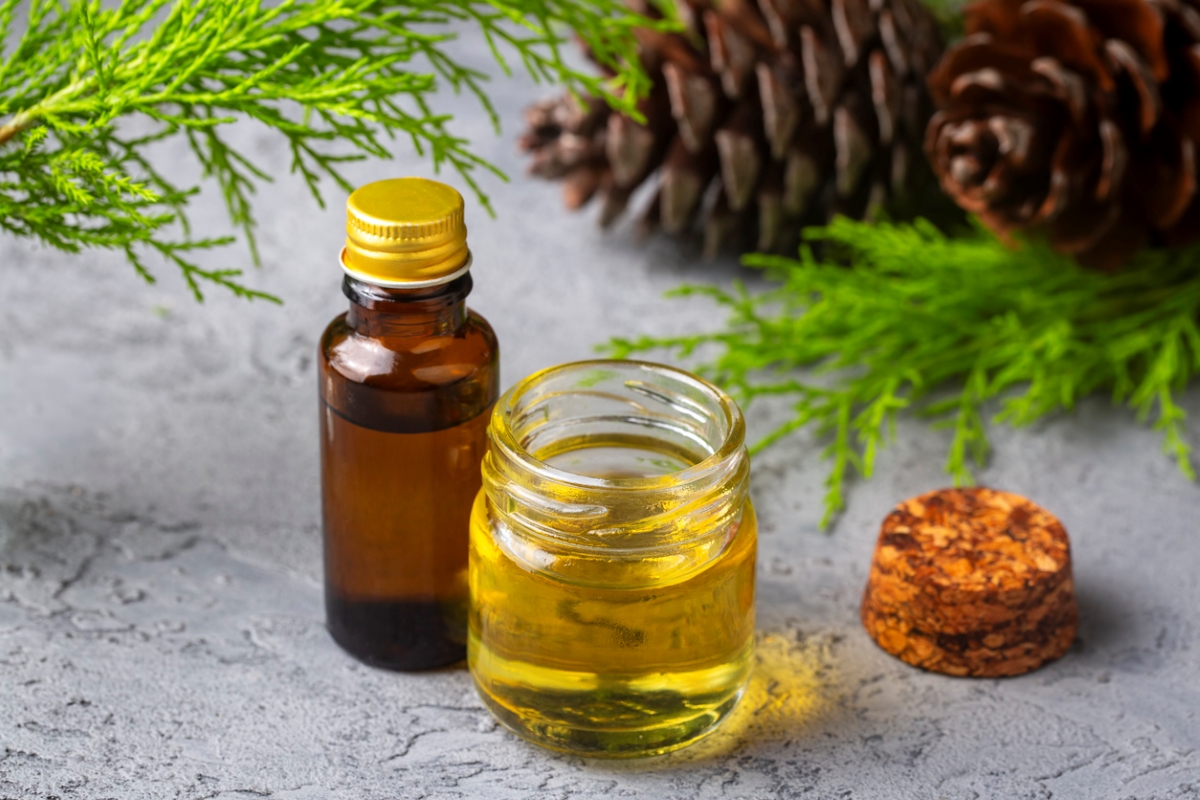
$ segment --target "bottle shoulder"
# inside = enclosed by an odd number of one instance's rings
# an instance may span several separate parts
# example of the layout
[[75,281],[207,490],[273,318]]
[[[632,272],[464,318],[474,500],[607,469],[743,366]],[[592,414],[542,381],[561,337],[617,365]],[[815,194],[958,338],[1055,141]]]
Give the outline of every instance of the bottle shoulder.
[[481,338],[482,342],[493,352],[498,352],[499,348],[498,339],[494,330],[489,321],[479,313],[471,309],[468,309],[468,325],[474,334]]
[[426,390],[434,386],[449,384],[494,372],[498,359],[498,343],[494,330],[480,314],[470,310],[464,323],[454,333],[421,335],[366,335],[353,329],[344,313],[331,321],[320,340],[319,355],[322,368],[333,379],[340,378],[348,382],[373,385],[379,388]]

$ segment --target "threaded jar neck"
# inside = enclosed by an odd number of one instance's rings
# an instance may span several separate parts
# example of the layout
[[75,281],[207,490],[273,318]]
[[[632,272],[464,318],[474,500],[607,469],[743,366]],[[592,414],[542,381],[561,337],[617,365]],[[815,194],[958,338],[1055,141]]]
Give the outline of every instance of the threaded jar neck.
[[721,553],[736,531],[748,494],[749,462],[744,443],[744,423],[738,406],[720,389],[682,370],[637,361],[590,361],[562,365],[534,374],[509,390],[497,403],[489,429],[489,451],[483,466],[483,484],[493,522],[511,554],[541,569],[553,561],[658,561],[668,571],[698,569]]

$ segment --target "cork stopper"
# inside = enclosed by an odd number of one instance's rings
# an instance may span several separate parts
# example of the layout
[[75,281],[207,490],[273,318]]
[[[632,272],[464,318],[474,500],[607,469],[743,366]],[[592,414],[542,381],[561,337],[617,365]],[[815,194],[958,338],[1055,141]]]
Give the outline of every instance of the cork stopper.
[[420,178],[398,178],[374,182],[361,187],[351,194],[347,202],[346,244],[341,257],[343,269],[352,277],[380,286],[413,288],[446,282],[457,277],[469,267],[470,255],[467,245],[463,198],[454,188],[438,182]]
[[1078,618],[1067,533],[1059,521],[1044,509],[1018,495],[981,488],[939,490],[901,503],[883,522],[860,612],[867,631],[880,647],[909,664],[955,676],[997,677],[1024,674],[1064,655],[1075,638]]

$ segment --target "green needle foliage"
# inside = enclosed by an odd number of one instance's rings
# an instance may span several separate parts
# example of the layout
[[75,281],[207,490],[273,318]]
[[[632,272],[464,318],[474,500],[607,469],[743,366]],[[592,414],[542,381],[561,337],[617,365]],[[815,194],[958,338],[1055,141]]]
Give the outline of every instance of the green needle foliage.
[[829,439],[824,454],[833,463],[827,480],[824,525],[844,506],[843,487],[852,471],[869,478],[879,449],[892,437],[898,412],[916,413],[954,430],[946,467],[959,485],[971,483],[969,460],[981,465],[989,453],[984,407],[998,398],[996,421],[1020,426],[1074,406],[1084,396],[1104,391],[1163,434],[1163,447],[1189,478],[1195,478],[1178,397],[1200,369],[1200,249],[1143,252],[1125,271],[1111,277],[1087,271],[1045,246],[1031,242],[1011,250],[981,229],[963,238],[947,238],[930,224],[872,224],[839,219],[826,228],[809,230],[798,260],[764,255],[747,256],[746,265],[770,270],[782,283],[762,293],[750,293],[739,283],[732,292],[712,287],[682,287],[674,295],[707,295],[729,311],[728,324],[718,332],[673,338],[613,339],[608,348],[620,357],[665,347],[686,358],[698,353],[712,356],[700,369],[746,403],[763,396],[781,395],[794,399],[792,417],[755,446],[756,451],[803,427]]
[[[145,280],[154,281],[144,255],[155,252],[179,267],[198,300],[203,281],[223,286],[244,297],[268,297],[243,286],[235,269],[204,270],[188,254],[231,242],[231,237],[193,238],[187,224],[186,206],[199,187],[182,185],[149,155],[156,142],[183,136],[206,175],[219,185],[233,223],[245,236],[256,264],[252,199],[256,186],[272,177],[227,142],[226,127],[240,119],[251,119],[276,131],[291,153],[291,171],[300,174],[319,203],[321,179],[330,179],[347,191],[352,188],[338,171],[341,164],[370,157],[389,158],[396,139],[407,142],[436,166],[450,165],[487,205],[472,172],[478,168],[500,173],[470,151],[468,142],[453,133],[452,120],[431,108],[431,97],[443,86],[474,93],[495,125],[499,119],[484,90],[486,76],[454,59],[446,49],[456,27],[473,26],[481,31],[504,72],[514,60],[538,80],[563,83],[582,93],[605,95],[616,107],[629,111],[650,85],[636,57],[635,26],[657,25],[633,13],[619,0],[293,0],[269,4],[254,0],[123,0],[116,4],[90,0],[0,0],[0,225],[1,229],[70,252],[96,247],[122,251]],[[613,77],[599,78],[564,61],[565,36],[575,33]]]

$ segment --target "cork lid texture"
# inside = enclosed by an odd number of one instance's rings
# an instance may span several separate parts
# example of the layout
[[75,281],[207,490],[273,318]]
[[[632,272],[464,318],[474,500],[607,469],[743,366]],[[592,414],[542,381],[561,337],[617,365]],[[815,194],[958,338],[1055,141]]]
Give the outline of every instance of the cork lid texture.
[[884,650],[915,666],[952,675],[992,677],[1023,674],[1063,655],[1074,641],[1078,618],[1067,533],[1055,516],[1021,496],[984,488],[942,490],[913,498],[895,507],[882,524],[863,601],[861,618],[869,634]]

